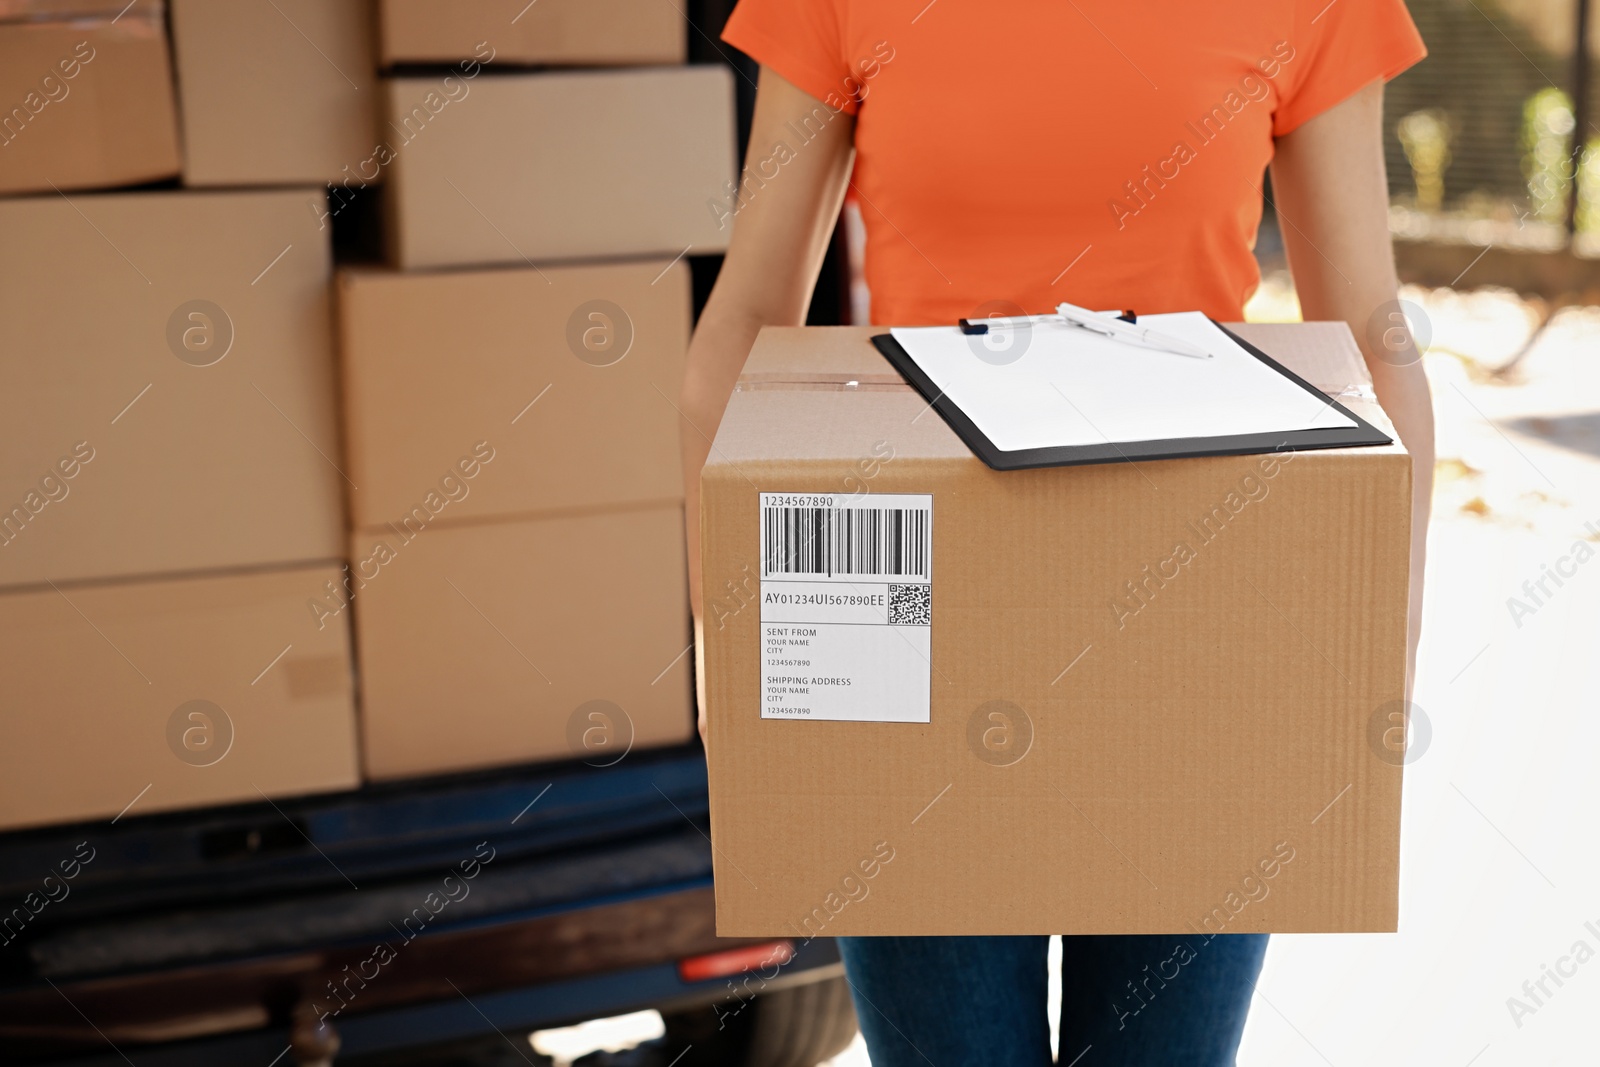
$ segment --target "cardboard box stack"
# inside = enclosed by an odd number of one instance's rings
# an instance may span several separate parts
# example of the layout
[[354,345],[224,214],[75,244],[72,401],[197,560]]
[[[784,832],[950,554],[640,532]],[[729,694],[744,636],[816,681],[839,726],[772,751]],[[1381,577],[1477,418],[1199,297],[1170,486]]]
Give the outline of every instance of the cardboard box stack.
[[[691,325],[689,254],[722,250],[727,232],[708,208],[734,174],[732,85],[724,69],[681,67],[684,24],[666,0],[600,4],[549,0],[532,10],[524,3],[379,3],[383,61],[407,68],[383,82],[387,118],[369,170],[382,174],[392,269],[354,268],[340,274],[338,293],[352,526],[346,587],[322,609],[330,617],[354,614],[361,667],[363,761],[369,777],[385,779],[553,758],[608,763],[632,748],[686,741],[693,730],[676,399]],[[526,72],[517,65],[658,64],[601,71]],[[641,15],[619,39],[615,7]]]
[[664,744],[690,735],[687,603],[675,403],[689,331],[689,277],[685,264],[651,260],[598,265],[429,273],[352,270],[341,275],[339,301],[352,493],[351,584],[362,666],[364,759],[369,775],[385,778],[537,759],[610,757],[584,750]]
[[[707,207],[733,177],[732,91],[726,72],[683,67],[685,25],[670,0],[338,4],[311,0],[0,0],[0,195],[0,271],[0,391],[14,402],[0,432],[0,680],[15,709],[0,726],[0,829],[352,788],[360,771],[387,778],[575,755],[602,764],[631,748],[680,741],[693,733],[676,410],[692,310],[686,254],[721,250],[727,236]],[[338,214],[358,190],[392,181],[387,233],[397,266],[475,267],[441,274],[367,267],[334,276],[330,238]],[[351,618],[359,625],[367,713],[357,727]],[[337,396],[336,338],[345,346],[344,428]],[[511,72],[516,65],[613,67],[608,71]]]
[[0,679],[9,701],[0,748],[0,819],[5,827],[115,815],[137,799],[138,812],[349,787],[356,779],[349,639],[345,625],[319,625],[304,605],[337,576],[341,519],[330,314],[328,245],[306,203],[321,192],[297,191],[198,193],[179,191],[0,199],[0,269],[8,281],[0,293],[0,392],[12,401],[11,416],[0,422]]
[[[339,581],[344,528],[331,301],[332,258],[322,182],[338,172],[317,128],[337,108],[309,96],[319,48],[341,58],[351,54],[324,36],[307,3],[160,4],[149,0],[9,0],[0,4],[0,91],[8,94],[0,189],[17,196],[1,199],[0,390],[13,404],[0,432],[0,675],[9,702],[0,737],[0,829],[348,789],[359,783],[351,642],[347,621],[319,619],[309,608]],[[252,58],[278,70],[290,35],[302,53],[278,78],[303,88],[278,100],[299,113],[274,126],[259,115],[261,84],[237,75]],[[113,191],[182,174],[187,182],[236,189]],[[369,50],[370,20],[355,20],[340,32]],[[167,48],[169,15],[180,40],[178,90]],[[357,71],[373,80],[370,52]]]
[[[1204,942],[1220,932],[1394,931],[1397,915],[1401,767],[1379,740],[1404,698],[1411,459],[1400,445],[1000,472],[986,468],[871,347],[869,328],[768,329],[758,337],[702,478],[712,821],[719,934],[735,936],[1176,933]],[[1343,323],[1232,327],[1312,383],[1336,393],[1366,380],[1357,348]],[[837,571],[785,563],[825,509],[858,509],[834,528],[903,533],[843,584],[821,584]],[[1376,402],[1349,399],[1355,413],[1387,429]]]

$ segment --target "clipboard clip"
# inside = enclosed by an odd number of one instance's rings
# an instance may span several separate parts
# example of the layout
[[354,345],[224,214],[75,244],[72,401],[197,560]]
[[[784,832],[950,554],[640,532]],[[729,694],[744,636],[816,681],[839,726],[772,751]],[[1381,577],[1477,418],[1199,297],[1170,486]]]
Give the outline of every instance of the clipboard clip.
[[1057,324],[1098,334],[1119,342],[1193,358],[1212,359],[1210,352],[1184,339],[1166,335],[1137,323],[1137,316],[1131,309],[1114,316],[1096,312],[1067,303],[1060,303],[1054,316],[1031,316],[978,319],[960,319],[958,325],[962,333],[968,335],[982,335],[993,329],[1030,327],[1034,325]]

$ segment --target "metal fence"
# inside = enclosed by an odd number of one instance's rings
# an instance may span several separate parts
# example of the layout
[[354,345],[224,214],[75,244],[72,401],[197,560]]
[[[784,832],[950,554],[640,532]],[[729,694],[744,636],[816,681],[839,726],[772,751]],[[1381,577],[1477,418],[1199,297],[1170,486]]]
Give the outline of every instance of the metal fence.
[[1600,134],[1590,108],[1593,46],[1580,49],[1576,43],[1591,37],[1591,0],[1409,0],[1410,11],[1431,51],[1429,59],[1394,79],[1386,94],[1385,145],[1391,195],[1401,222],[1397,229],[1438,229],[1452,221],[1494,225],[1493,243],[1560,248],[1600,231]]

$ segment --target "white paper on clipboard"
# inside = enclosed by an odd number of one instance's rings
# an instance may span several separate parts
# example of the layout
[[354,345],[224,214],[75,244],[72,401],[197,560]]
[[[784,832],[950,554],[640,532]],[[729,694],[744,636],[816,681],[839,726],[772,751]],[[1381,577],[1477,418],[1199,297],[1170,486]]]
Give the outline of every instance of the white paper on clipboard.
[[1126,343],[1050,321],[1038,321],[1010,344],[1027,344],[1019,359],[980,358],[973,346],[984,344],[984,336],[963,334],[958,327],[894,328],[891,335],[948,399],[1001,451],[1114,443],[1213,438],[1237,435],[1355,427],[1353,419],[1248,352],[1201,312],[1140,315],[1138,325],[1203,346],[1214,358],[1199,359]]

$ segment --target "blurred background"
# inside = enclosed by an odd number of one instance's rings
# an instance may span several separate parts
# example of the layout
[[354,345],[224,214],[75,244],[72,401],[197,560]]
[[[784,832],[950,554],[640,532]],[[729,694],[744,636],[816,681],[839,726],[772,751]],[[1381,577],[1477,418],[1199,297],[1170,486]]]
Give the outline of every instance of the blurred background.
[[[694,729],[675,407],[689,333],[719,268],[754,92],[756,68],[718,40],[729,0],[0,0],[0,693],[0,1045],[10,1063],[866,1065],[837,954],[826,939],[758,942],[715,937],[704,763]],[[1597,785],[1600,496],[1600,133],[1594,117],[1594,0],[1410,0],[1431,56],[1388,86],[1384,136],[1402,295],[1433,386],[1440,445],[1424,634],[1407,755],[1400,934],[1274,937],[1239,1061],[1244,1064],[1592,1064],[1600,966],[1600,866],[1591,843]],[[847,202],[809,312],[813,324],[868,322],[858,208]],[[1247,317],[1292,322],[1299,311],[1269,204],[1257,249],[1264,279]]]

